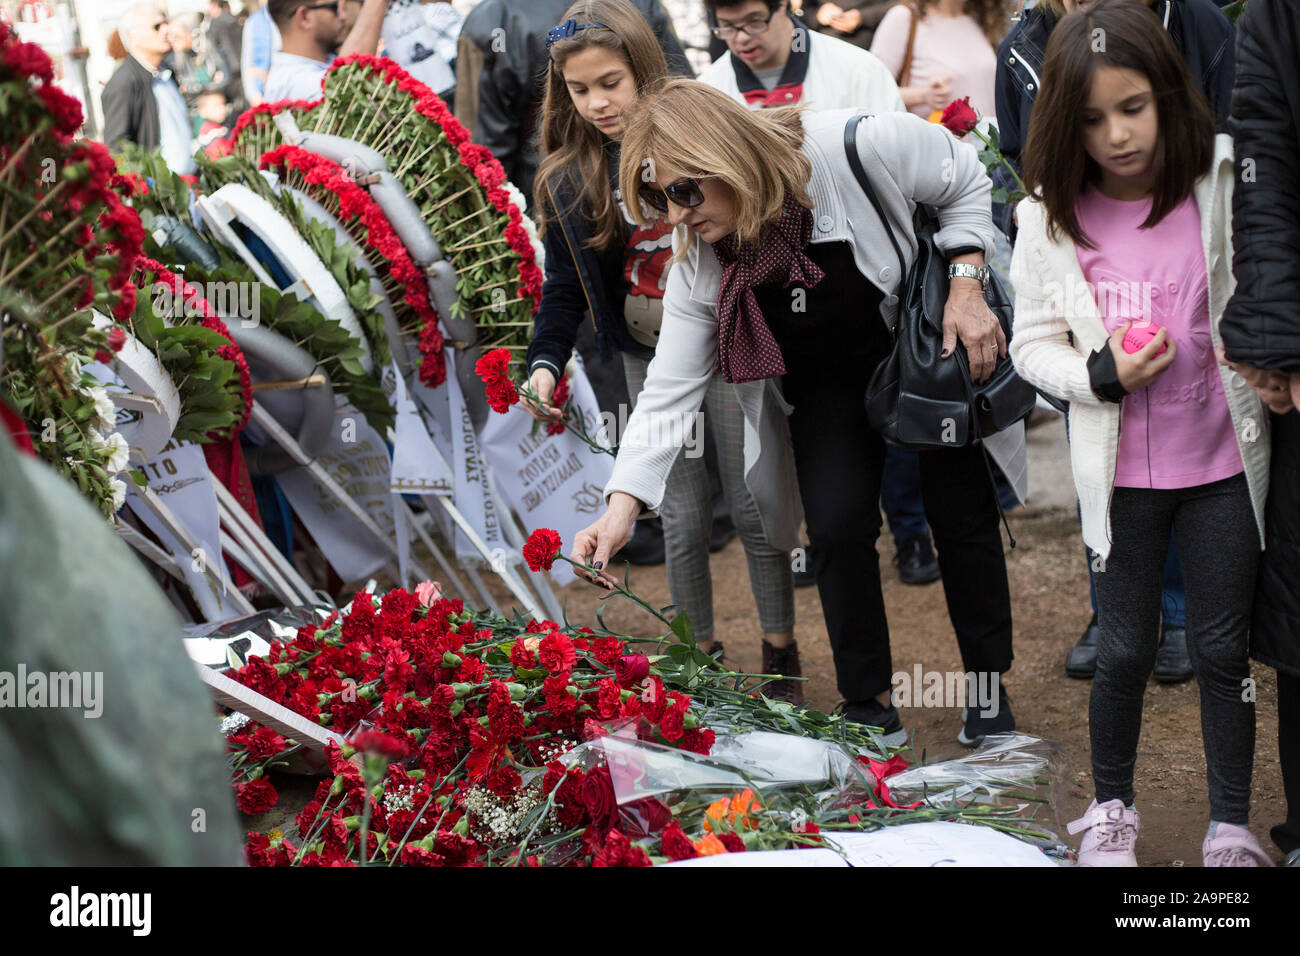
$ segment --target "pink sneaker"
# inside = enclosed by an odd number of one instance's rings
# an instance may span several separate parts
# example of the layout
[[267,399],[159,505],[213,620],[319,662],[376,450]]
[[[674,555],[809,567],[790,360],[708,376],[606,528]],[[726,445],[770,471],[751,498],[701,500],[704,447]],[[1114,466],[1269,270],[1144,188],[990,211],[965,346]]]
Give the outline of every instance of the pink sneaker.
[[1085,831],[1078,858],[1078,865],[1089,867],[1137,867],[1134,846],[1140,823],[1139,813],[1134,809],[1127,808],[1122,801],[1115,799],[1099,806],[1094,799],[1084,816],[1068,825],[1068,832],[1072,834]]
[[1207,867],[1248,867],[1273,866],[1272,861],[1260,847],[1257,841],[1247,828],[1227,823],[1218,823],[1213,836],[1208,834],[1203,842],[1203,865]]

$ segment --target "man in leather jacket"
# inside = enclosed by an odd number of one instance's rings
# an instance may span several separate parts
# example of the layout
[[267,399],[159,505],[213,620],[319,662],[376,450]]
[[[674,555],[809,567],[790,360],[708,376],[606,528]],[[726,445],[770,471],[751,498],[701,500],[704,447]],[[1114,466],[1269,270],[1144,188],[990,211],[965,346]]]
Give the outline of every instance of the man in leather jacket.
[[1288,865],[1300,865],[1300,665],[1300,593],[1294,585],[1300,573],[1300,417],[1294,410],[1300,399],[1300,273],[1294,253],[1300,242],[1300,194],[1296,189],[1300,148],[1300,4],[1293,0],[1248,0],[1238,25],[1237,70],[1230,126],[1239,172],[1233,195],[1234,271],[1238,285],[1225,310],[1220,327],[1227,360],[1255,386],[1271,409],[1272,460],[1265,519],[1266,549],[1260,561],[1251,631],[1251,657],[1277,670],[1278,749],[1288,810],[1286,821],[1271,828],[1272,841],[1288,856]]
[[[542,79],[547,65],[546,32],[561,21],[572,0],[483,0],[469,13],[461,32],[457,70],[457,116],[473,131],[474,141],[487,147],[504,166],[508,179],[531,200],[538,159],[535,137],[543,92]],[[663,48],[671,74],[694,76],[671,22],[659,0],[630,0],[646,18]],[[463,96],[471,84],[477,95]]]

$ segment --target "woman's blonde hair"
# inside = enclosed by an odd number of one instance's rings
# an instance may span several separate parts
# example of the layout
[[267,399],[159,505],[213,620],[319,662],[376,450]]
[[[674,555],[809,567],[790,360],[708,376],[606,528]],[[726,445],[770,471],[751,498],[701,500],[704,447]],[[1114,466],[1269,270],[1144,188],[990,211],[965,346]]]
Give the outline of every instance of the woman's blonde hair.
[[[642,182],[654,182],[661,187],[670,185],[655,172],[664,169],[681,176],[719,179],[735,192],[735,237],[740,245],[758,242],[766,225],[779,217],[787,196],[805,207],[813,206],[807,188],[812,172],[811,162],[803,152],[802,106],[753,111],[714,88],[695,80],[675,79],[666,83],[659,92],[641,98],[624,116],[625,130],[622,142],[619,183],[630,216],[641,225],[651,225],[659,216],[636,199]],[[676,258],[686,254],[693,236],[687,231]]]
[[534,202],[539,230],[544,233],[551,215],[566,215],[573,209],[552,210],[548,188],[560,175],[567,175],[577,188],[576,207],[581,210],[593,227],[587,247],[605,249],[623,239],[627,227],[610,188],[604,134],[577,112],[565,82],[562,65],[570,55],[597,46],[616,54],[629,68],[639,96],[659,89],[667,78],[668,68],[662,49],[643,15],[627,0],[580,0],[565,11],[561,22],[573,19],[579,24],[604,24],[575,32],[571,38],[556,41],[549,46],[541,127],[541,151],[543,156],[535,179]]

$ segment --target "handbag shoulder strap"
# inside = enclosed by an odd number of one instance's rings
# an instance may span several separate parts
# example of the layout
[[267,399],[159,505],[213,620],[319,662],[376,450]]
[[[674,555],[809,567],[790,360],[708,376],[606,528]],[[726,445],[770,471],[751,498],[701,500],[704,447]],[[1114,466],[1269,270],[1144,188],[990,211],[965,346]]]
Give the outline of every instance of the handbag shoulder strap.
[[860,114],[850,118],[846,124],[844,132],[844,145],[848,161],[854,175],[881,222],[900,263],[900,277],[905,280],[907,273],[906,261],[898,241],[890,225],[889,221],[864,169],[857,147],[856,133],[860,121],[870,114]]
[[905,86],[910,78],[910,73],[914,50],[917,27],[919,17],[916,9],[912,4],[906,3],[910,16],[910,22],[904,58],[897,81],[900,89]]

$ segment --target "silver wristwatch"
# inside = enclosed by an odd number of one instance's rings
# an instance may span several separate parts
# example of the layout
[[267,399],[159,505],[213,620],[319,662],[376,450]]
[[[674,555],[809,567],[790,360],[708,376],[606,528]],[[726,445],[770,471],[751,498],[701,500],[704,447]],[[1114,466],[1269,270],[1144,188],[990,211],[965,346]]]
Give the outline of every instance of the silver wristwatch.
[[977,267],[971,264],[959,263],[953,263],[948,265],[948,279],[957,277],[977,279],[981,284],[981,288],[987,289],[989,272],[988,266]]

